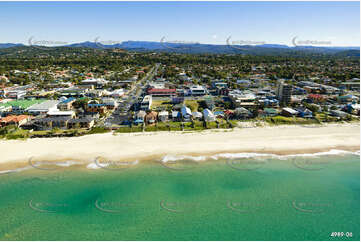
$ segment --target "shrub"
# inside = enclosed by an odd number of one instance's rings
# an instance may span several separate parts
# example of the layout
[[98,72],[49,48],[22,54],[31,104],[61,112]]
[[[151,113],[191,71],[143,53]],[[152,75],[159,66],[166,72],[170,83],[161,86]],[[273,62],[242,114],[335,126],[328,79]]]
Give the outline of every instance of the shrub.
[[110,132],[110,129],[108,129],[104,127],[92,127],[90,131],[87,133],[90,134],[105,133]]

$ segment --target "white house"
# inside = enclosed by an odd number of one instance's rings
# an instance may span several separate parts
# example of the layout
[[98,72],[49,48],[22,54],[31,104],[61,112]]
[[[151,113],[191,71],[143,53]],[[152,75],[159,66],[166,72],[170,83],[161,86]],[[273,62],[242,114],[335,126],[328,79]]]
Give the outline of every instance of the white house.
[[54,111],[58,110],[57,107],[57,106],[59,102],[58,100],[49,100],[44,102],[36,104],[35,104],[27,108],[26,111],[30,114],[34,115],[45,114],[49,112],[50,111]]
[[215,121],[216,119],[214,114],[213,113],[213,112],[208,109],[204,109],[203,112],[204,120],[207,122]]
[[182,115],[185,120],[189,120],[190,118],[191,116],[192,118],[192,113],[190,109],[184,105],[183,107],[182,105],[181,111]]
[[159,111],[158,117],[161,122],[165,122],[168,121],[169,113],[168,111],[161,111],[160,113]]

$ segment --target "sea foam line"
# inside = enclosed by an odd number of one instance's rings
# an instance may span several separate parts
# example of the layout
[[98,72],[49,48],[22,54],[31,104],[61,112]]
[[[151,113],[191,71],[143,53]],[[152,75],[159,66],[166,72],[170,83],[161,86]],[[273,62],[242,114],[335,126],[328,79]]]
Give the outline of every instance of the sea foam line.
[[210,156],[202,156],[180,155],[167,155],[162,158],[161,162],[165,163],[175,161],[184,160],[201,161],[210,160],[208,159],[218,160],[219,158],[234,159],[250,158],[267,157],[284,160],[289,158],[296,157],[315,157],[331,155],[347,155],[347,154],[360,156],[360,151],[353,152],[349,151],[333,149],[325,152],[309,153],[297,154],[283,155],[279,155],[267,153],[222,153]]

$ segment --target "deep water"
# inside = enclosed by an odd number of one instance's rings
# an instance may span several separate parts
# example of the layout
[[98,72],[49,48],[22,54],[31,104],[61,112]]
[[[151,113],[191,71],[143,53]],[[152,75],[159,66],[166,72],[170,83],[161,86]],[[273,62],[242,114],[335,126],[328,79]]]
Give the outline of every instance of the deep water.
[[[360,240],[360,156],[352,154],[344,155],[313,157],[298,157],[290,159],[246,158],[229,160],[225,158],[200,164],[185,160],[165,165],[154,163],[139,164],[128,169],[111,170],[101,169],[94,170],[72,167],[53,170],[45,170],[31,169],[16,173],[0,174],[0,240]],[[336,237],[332,237],[332,232],[343,232]]]

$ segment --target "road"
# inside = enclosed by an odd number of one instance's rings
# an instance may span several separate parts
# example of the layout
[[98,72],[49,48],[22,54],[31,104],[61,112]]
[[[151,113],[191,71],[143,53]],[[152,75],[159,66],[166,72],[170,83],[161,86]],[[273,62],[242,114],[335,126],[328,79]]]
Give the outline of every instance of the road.
[[108,116],[104,122],[105,127],[106,126],[110,126],[113,124],[118,124],[125,119],[128,115],[130,111],[135,111],[138,103],[139,103],[140,99],[143,95],[142,94],[144,90],[143,89],[149,81],[149,80],[153,80],[154,77],[157,73],[160,65],[158,62],[142,79],[138,80],[128,92],[126,92],[127,99],[120,103],[119,105],[109,117]]

